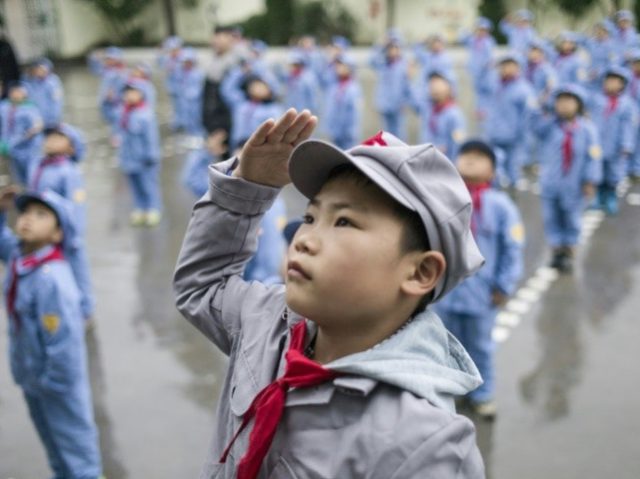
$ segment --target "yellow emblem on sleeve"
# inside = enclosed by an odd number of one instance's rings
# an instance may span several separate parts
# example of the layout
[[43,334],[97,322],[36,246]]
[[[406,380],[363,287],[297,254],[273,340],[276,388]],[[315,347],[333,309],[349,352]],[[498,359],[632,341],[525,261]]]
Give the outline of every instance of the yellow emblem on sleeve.
[[452,138],[456,143],[460,143],[464,140],[465,134],[465,132],[461,129],[455,129],[452,134]]
[[278,216],[276,220],[276,225],[278,229],[278,230],[283,231],[287,223],[287,218],[284,216]]
[[55,334],[59,328],[60,323],[60,319],[58,315],[52,314],[45,314],[42,319],[43,324],[46,331],[51,334]]
[[522,223],[518,223],[511,228],[510,232],[511,238],[515,241],[519,243],[523,243],[525,236],[525,232],[524,227]]
[[73,196],[73,201],[76,203],[83,203],[86,201],[87,193],[86,195],[86,190],[82,189],[78,189],[74,191]]
[[598,145],[592,145],[589,149],[589,154],[593,160],[600,160],[602,156],[602,150],[600,146]]

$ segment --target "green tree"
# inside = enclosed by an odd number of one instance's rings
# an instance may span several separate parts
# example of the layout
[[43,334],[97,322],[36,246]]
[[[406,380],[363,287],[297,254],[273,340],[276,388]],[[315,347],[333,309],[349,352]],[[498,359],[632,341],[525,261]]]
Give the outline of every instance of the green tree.
[[576,19],[581,17],[585,14],[595,6],[601,4],[601,0],[554,0],[554,2],[559,8],[562,12]]
[[494,36],[499,43],[505,43],[506,39],[497,27],[500,21],[507,13],[503,0],[483,0],[479,6],[479,14],[490,19],[495,24]]
[[120,43],[142,43],[144,40],[144,31],[136,24],[135,19],[142,11],[155,1],[153,0],[83,0],[87,3],[92,5],[104,18],[108,23]]
[[266,0],[266,18],[268,29],[266,42],[276,45],[286,44],[291,37],[293,32],[294,19],[295,15],[295,7],[294,0]]

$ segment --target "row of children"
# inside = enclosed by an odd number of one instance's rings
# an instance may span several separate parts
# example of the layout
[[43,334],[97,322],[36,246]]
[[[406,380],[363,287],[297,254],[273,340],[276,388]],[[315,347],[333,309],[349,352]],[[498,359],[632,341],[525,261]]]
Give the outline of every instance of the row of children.
[[[48,460],[55,477],[82,477],[99,479],[102,470],[97,428],[94,420],[84,333],[93,317],[95,308],[85,239],[86,229],[86,193],[83,176],[78,165],[83,159],[86,149],[84,137],[79,130],[63,122],[63,86],[49,59],[43,58],[30,63],[22,80],[8,85],[8,98],[0,103],[0,135],[3,157],[7,160],[13,183],[0,191],[0,259],[5,265],[6,277],[3,288],[8,319],[10,369],[14,380],[22,389],[32,421],[46,451]],[[7,212],[14,201],[18,212],[14,233],[7,225]]]

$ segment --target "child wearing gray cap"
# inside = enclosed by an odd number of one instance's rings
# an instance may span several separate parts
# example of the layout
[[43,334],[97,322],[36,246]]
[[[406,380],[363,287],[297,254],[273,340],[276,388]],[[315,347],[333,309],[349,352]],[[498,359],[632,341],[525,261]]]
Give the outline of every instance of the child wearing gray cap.
[[[270,119],[257,128],[237,158],[209,166],[209,192],[195,205],[173,278],[177,307],[185,317],[229,357],[229,369],[222,388],[215,430],[201,478],[315,477],[392,479],[429,477],[434,478],[484,478],[484,470],[471,421],[455,413],[454,399],[481,385],[479,373],[461,344],[446,329],[429,307],[484,263],[470,229],[472,201],[464,183],[451,161],[430,144],[411,146],[384,132],[346,151],[323,141],[309,140],[318,120],[307,111],[299,113],[291,109],[276,121]],[[260,218],[289,181],[310,200],[306,214],[289,247],[286,285],[269,286],[241,280],[244,266],[256,248]]]

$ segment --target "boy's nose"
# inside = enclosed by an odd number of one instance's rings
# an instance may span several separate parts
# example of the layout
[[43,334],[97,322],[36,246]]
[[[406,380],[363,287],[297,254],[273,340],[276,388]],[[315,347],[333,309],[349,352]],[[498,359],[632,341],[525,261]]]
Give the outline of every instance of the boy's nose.
[[299,231],[294,238],[293,244],[295,251],[300,253],[315,254],[317,253],[319,245],[317,239],[311,232],[307,231]]

